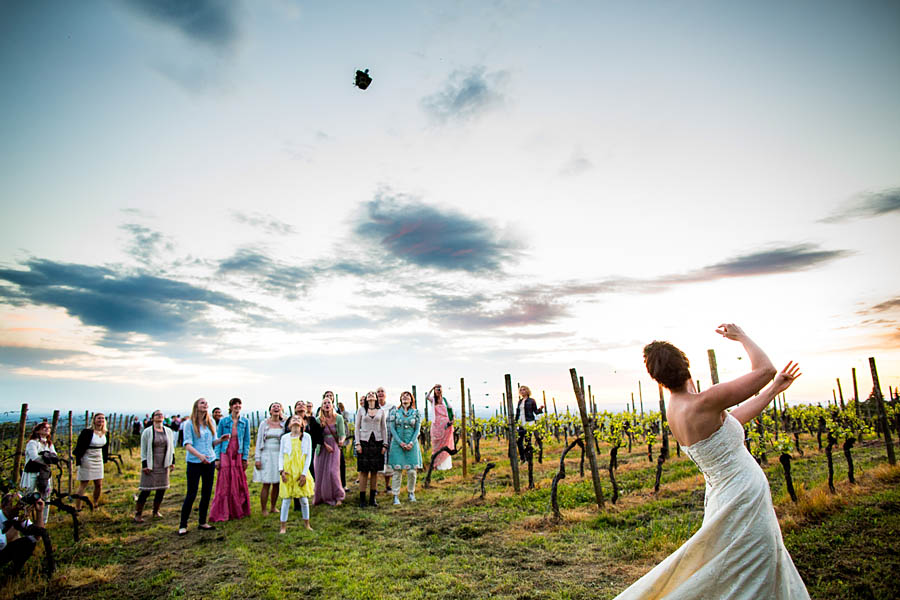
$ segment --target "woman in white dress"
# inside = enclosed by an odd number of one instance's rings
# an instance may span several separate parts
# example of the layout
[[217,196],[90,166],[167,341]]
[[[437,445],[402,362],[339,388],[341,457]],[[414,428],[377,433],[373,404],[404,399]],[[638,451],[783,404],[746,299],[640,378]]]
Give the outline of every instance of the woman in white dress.
[[[734,380],[715,385],[702,392],[697,391],[690,373],[688,359],[678,348],[666,342],[655,341],[644,348],[645,364],[650,375],[672,392],[667,413],[669,427],[679,443],[704,474],[706,481],[705,511],[702,526],[685,544],[618,596],[616,600],[759,599],[809,599],[808,592],[784,545],[765,474],[743,444],[743,425],[758,416],[774,397],[789,387],[799,374],[799,367],[791,361],[779,374],[764,352],[735,324],[723,324],[715,331],[728,339],[741,342],[750,357],[751,372]],[[758,395],[754,396],[774,377],[774,381]]]
[[[93,502],[96,507],[98,503],[102,492],[102,484],[104,476],[104,464],[108,459],[109,439],[105,417],[104,413],[95,413],[92,420],[92,427],[83,429],[78,438],[73,452],[78,468],[78,477],[79,485],[76,495],[83,495],[89,482],[93,482]],[[76,500],[75,505],[76,509],[80,510],[82,501]]]
[[[32,460],[37,462],[46,464],[40,452],[47,451],[56,453],[50,434],[50,423],[43,422],[35,425],[25,448],[25,464]],[[20,481],[20,487],[25,489],[26,493],[35,491],[38,478],[38,472],[29,472],[23,469]],[[46,489],[40,491],[45,502],[44,509],[44,521],[47,522],[49,515],[49,506],[46,502],[50,499],[53,479],[52,475],[46,483]]]
[[269,418],[261,424],[258,429],[255,450],[255,469],[252,481],[262,483],[260,494],[261,510],[263,516],[275,511],[276,503],[279,496],[279,490],[281,479],[278,466],[280,443],[284,425],[282,404],[275,402],[269,406]]

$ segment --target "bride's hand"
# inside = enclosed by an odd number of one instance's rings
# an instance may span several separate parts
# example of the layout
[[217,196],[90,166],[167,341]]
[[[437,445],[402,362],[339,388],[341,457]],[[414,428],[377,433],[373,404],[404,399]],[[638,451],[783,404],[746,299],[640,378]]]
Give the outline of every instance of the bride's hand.
[[727,339],[739,341],[747,335],[743,331],[738,325],[731,323],[726,324],[722,324],[716,329],[716,333],[720,334]]
[[775,395],[779,394],[787,389],[793,382],[796,378],[803,374],[799,372],[799,365],[791,361],[790,361],[782,371],[776,375],[773,381],[772,385]]

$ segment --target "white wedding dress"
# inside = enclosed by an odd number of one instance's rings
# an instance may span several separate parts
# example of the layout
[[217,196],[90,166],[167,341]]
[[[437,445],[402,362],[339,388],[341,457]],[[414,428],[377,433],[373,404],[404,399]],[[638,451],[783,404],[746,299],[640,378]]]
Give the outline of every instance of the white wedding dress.
[[809,599],[809,594],[784,545],[781,532],[773,506],[768,482],[763,471],[743,445],[744,431],[739,421],[729,413],[722,426],[709,437],[683,449],[704,474],[706,481],[705,510],[702,526],[685,544],[618,596],[616,600],[697,600],[704,599],[766,600]]

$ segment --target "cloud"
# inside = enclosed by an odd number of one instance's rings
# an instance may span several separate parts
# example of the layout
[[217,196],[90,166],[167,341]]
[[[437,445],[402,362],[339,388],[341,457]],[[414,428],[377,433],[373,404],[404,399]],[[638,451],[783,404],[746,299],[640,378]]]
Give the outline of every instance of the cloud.
[[217,49],[224,49],[229,47],[237,40],[238,32],[236,21],[236,13],[240,4],[231,0],[127,0],[126,4],[143,16],[160,24],[171,27],[190,39]]
[[858,311],[858,314],[866,314],[886,312],[891,311],[896,309],[900,309],[900,296],[881,302],[861,311]]
[[726,260],[685,274],[659,278],[655,281],[662,283],[679,283],[709,281],[730,278],[795,272],[808,269],[849,255],[849,250],[820,250],[809,244],[798,245],[776,248],[738,256]]
[[[671,274],[650,278],[613,277],[596,281],[573,281],[529,287],[529,289],[546,297],[589,296],[622,293],[660,293],[674,286],[733,278],[773,275],[797,272],[815,267],[848,256],[851,252],[844,250],[821,250],[810,244],[779,247],[736,256],[724,261],[683,273]],[[524,289],[517,292],[524,295]]]
[[165,238],[162,233],[138,224],[123,224],[119,228],[131,234],[132,238],[128,247],[127,252],[143,264],[150,264],[159,253],[160,249],[164,249],[171,252],[174,248],[173,243]]
[[471,330],[529,326],[550,324],[562,317],[570,315],[565,305],[544,297],[531,295],[513,295],[507,299],[498,301],[479,294],[467,295],[452,295],[436,293],[427,296],[429,317],[445,326],[457,329]]
[[238,211],[232,211],[232,217],[238,222],[259,228],[268,233],[278,235],[291,235],[296,233],[295,229],[288,223],[279,220],[271,216],[256,212],[249,214]]
[[841,223],[863,218],[875,217],[894,212],[900,211],[900,187],[895,187],[876,192],[868,192],[859,194],[851,199],[842,207],[838,209],[831,215],[820,220],[825,223]]
[[256,282],[267,291],[279,294],[290,299],[295,299],[300,292],[304,292],[312,282],[314,277],[314,272],[307,268],[279,263],[256,250],[244,248],[237,251],[230,257],[221,261],[218,267],[218,273],[224,275],[238,274],[246,276]]
[[560,174],[564,176],[575,176],[580,175],[594,168],[593,163],[589,160],[582,150],[576,149],[571,158],[564,164],[560,170]]
[[138,333],[161,339],[173,339],[188,333],[212,333],[217,329],[205,318],[208,308],[219,307],[237,313],[243,312],[249,305],[228,295],[194,286],[180,281],[153,276],[143,273],[127,274],[108,268],[56,262],[42,259],[31,259],[25,263],[29,270],[0,269],[0,281],[7,282],[13,286],[0,286],[0,299],[15,305],[33,304],[60,307],[86,325],[105,328],[113,339],[117,334]]
[[502,92],[509,77],[506,71],[487,73],[485,67],[475,67],[466,71],[457,70],[452,73],[443,89],[423,98],[420,103],[424,111],[436,122],[443,123],[452,121],[463,122],[473,119],[505,103],[505,98]]
[[408,197],[393,196],[386,192],[379,192],[374,199],[364,206],[365,211],[355,228],[357,234],[381,246],[390,256],[412,265],[450,271],[485,272],[500,271],[506,263],[517,262],[521,246],[518,241],[501,235],[490,222],[471,218],[455,211],[439,209]]
[[46,363],[49,361],[57,361],[61,359],[66,359],[81,353],[69,350],[52,349],[20,346],[0,346],[0,364],[9,367],[18,367],[33,366],[37,363]]

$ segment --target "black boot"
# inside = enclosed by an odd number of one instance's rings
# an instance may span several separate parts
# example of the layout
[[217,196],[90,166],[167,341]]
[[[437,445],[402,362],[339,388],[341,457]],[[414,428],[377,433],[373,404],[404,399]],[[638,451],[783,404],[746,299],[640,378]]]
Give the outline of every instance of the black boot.
[[369,506],[375,507],[379,506],[378,505],[375,499],[376,494],[376,490],[370,490],[369,495]]
[[367,505],[365,497],[365,491],[361,491],[359,495],[359,508],[366,508]]

